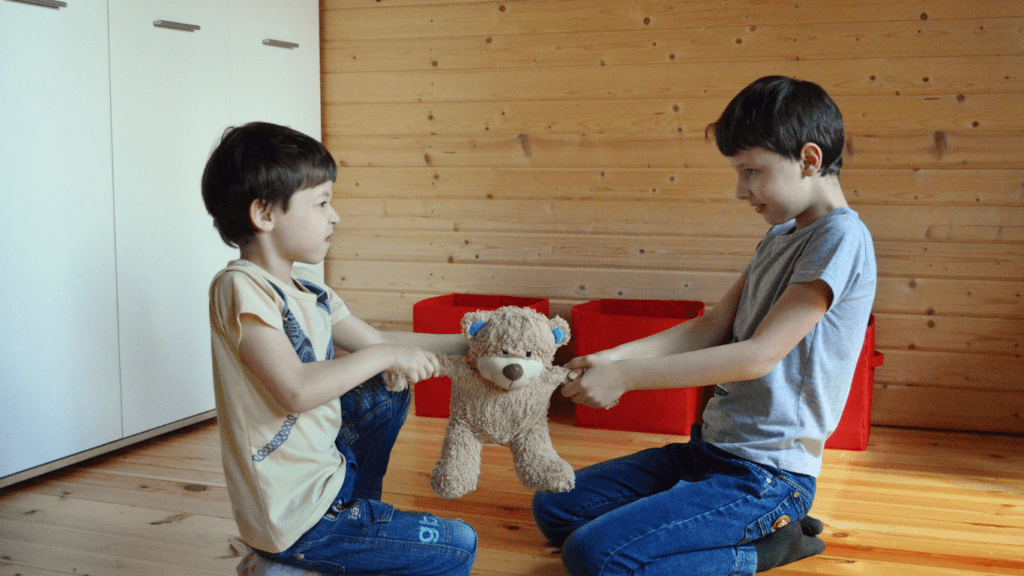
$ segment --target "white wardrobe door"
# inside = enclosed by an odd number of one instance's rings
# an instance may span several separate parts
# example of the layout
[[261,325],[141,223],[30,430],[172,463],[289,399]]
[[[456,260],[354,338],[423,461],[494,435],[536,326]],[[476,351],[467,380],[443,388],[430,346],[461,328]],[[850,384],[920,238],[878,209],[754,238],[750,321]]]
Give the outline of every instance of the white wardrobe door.
[[200,180],[205,161],[230,119],[228,4],[222,0],[110,0],[111,88],[118,289],[120,316],[121,368],[125,435],[130,435],[214,409],[208,311],[208,287],[213,275],[238,253],[222,243],[201,201]]
[[231,118],[235,124],[258,120],[287,125],[319,140],[321,131],[320,85],[319,10],[318,0],[232,0],[231,7]]
[[0,261],[3,270],[0,292],[0,477],[116,440],[122,436],[118,366],[118,337],[114,245],[106,2],[67,0],[67,7],[59,10],[8,1],[0,2]]

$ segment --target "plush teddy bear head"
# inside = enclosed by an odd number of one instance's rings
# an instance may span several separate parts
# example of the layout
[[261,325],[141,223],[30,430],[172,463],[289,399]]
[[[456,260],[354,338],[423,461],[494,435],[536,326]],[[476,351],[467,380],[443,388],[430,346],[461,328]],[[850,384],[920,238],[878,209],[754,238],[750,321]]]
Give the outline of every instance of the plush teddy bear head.
[[551,319],[531,309],[508,306],[492,311],[480,311],[467,314],[462,318],[462,330],[469,343],[468,363],[477,369],[482,377],[505,390],[514,390],[526,386],[552,365],[556,349],[569,341],[569,324],[559,316]]

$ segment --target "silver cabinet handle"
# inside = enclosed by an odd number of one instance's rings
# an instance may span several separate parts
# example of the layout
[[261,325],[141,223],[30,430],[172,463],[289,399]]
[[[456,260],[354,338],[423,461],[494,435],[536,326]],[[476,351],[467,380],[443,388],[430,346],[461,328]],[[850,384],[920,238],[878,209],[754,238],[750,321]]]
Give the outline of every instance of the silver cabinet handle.
[[200,30],[200,26],[191,24],[182,23],[164,20],[156,20],[152,23],[155,27],[159,27],[190,32],[192,32]]
[[55,9],[66,8],[68,3],[58,0],[9,0],[12,1],[19,2],[27,4],[36,5]]
[[291,49],[298,48],[299,44],[291,42],[269,39],[263,39],[262,44],[277,47]]

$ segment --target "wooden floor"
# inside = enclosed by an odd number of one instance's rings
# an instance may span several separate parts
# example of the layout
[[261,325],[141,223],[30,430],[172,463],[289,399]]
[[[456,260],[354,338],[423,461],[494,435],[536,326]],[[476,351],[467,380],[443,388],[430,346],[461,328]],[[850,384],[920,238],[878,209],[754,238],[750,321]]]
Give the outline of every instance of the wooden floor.
[[[985,574],[1024,575],[1024,439],[1019,437],[875,428],[867,452],[828,451],[812,514],[825,521],[826,553],[771,572],[780,575],[814,574],[963,576]],[[240,552],[221,470],[216,424],[210,421],[0,491],[0,576],[70,574],[99,576],[232,575]],[[479,490],[460,499],[446,502],[434,496],[427,481],[444,431],[445,420],[411,416],[397,444],[383,499],[401,508],[424,510],[469,521],[479,533],[479,553],[473,574],[564,575],[557,551],[545,543],[532,524],[529,509],[530,494],[516,483],[507,449],[486,446]],[[577,429],[571,426],[569,412],[556,405],[551,434],[560,453],[576,467],[676,439],[668,436]]]

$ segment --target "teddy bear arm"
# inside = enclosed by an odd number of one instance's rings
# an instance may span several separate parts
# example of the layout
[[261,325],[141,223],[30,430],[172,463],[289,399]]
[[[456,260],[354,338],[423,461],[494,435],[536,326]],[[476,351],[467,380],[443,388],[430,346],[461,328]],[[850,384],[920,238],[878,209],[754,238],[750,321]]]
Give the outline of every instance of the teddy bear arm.
[[547,424],[543,422],[515,438],[509,444],[516,470],[522,484],[527,488],[547,492],[564,492],[573,489],[575,482],[575,476],[572,466],[558,455],[552,444]]
[[[464,371],[468,373],[468,366],[464,357],[459,356],[439,355],[440,370],[434,374],[434,377],[459,375]],[[385,388],[389,391],[396,392],[401,391],[409,387],[409,381],[403,372],[387,370],[382,373],[385,384]]]
[[458,378],[469,377],[471,373],[466,358],[462,356],[446,355],[439,355],[438,358],[440,367],[438,372],[435,373],[435,376],[445,376],[451,378]]
[[568,380],[567,377],[570,371],[566,368],[562,366],[551,366],[546,369],[549,377],[555,382],[559,385],[565,384]]
[[435,493],[444,498],[458,498],[476,489],[477,481],[480,471],[482,445],[469,427],[452,417],[448,423],[442,445],[441,454],[431,473],[431,484]]

